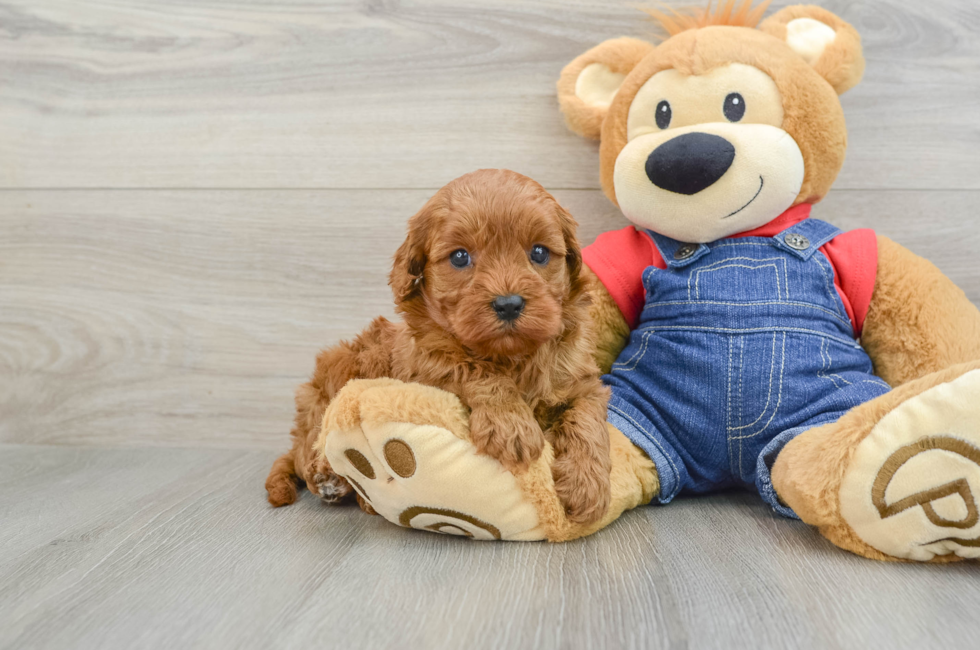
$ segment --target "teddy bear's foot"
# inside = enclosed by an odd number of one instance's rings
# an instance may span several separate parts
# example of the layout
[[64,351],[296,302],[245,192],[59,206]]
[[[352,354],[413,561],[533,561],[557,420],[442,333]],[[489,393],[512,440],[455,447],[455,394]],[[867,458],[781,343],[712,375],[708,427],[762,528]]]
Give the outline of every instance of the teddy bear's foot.
[[971,363],[941,371],[909,383],[850,412],[838,422],[806,432],[786,446],[775,464],[773,477],[777,492],[806,522],[818,525],[825,536],[840,546],[871,558],[945,562],[980,556],[980,364]]
[[882,552],[895,557],[921,561],[952,554],[964,558],[980,558],[980,519],[976,501],[980,494],[980,370],[973,370],[951,381],[934,386],[900,404],[881,419],[856,449],[842,480],[840,491],[841,515],[861,540]]
[[396,525],[483,540],[538,540],[546,537],[535,508],[521,490],[517,479],[492,458],[477,453],[469,438],[465,409],[454,395],[434,388],[388,380],[357,380],[349,383],[336,397],[325,416],[321,443],[331,467],[351,484],[368,507]]

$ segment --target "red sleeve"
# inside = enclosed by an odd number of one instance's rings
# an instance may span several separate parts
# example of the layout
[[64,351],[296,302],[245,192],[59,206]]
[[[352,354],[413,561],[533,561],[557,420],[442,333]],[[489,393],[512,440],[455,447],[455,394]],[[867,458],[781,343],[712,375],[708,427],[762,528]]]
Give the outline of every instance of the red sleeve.
[[860,229],[841,234],[826,244],[820,249],[829,260],[835,272],[835,285],[854,326],[855,336],[860,336],[870,304],[875,284],[878,263],[877,236],[872,229]]
[[584,262],[598,277],[615,301],[631,329],[636,327],[645,302],[645,291],[642,281],[642,272],[651,265],[665,270],[666,265],[651,238],[647,234],[637,231],[632,225],[623,229],[601,234],[594,243],[584,248],[582,252]]

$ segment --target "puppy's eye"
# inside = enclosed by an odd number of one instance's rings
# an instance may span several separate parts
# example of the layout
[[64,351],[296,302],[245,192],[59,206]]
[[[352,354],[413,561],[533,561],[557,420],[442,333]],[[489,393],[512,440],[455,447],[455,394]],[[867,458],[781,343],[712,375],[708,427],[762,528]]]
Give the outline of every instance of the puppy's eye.
[[534,245],[531,250],[529,256],[532,262],[541,265],[546,265],[550,258],[550,251],[542,245]]
[[670,104],[665,100],[658,102],[655,112],[655,118],[657,126],[662,130],[668,128],[672,117],[672,110]]
[[471,263],[471,258],[468,252],[464,249],[457,249],[451,253],[449,259],[452,266],[458,269],[467,268]]
[[731,93],[726,98],[723,105],[723,111],[726,118],[731,122],[737,122],[741,120],[745,113],[746,107],[744,98],[738,93]]

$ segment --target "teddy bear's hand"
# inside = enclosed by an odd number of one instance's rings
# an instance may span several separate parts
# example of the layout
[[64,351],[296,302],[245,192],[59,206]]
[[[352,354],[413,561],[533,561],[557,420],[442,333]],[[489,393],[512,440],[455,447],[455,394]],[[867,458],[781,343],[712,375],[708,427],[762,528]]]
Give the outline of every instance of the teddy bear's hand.
[[545,445],[545,438],[530,409],[522,402],[512,407],[506,408],[475,407],[470,414],[470,436],[478,451],[499,461],[510,471],[525,471],[529,465],[540,457]]
[[477,539],[540,540],[549,536],[538,510],[541,497],[529,498],[526,485],[533,483],[535,490],[550,490],[550,458],[542,458],[532,466],[537,472],[533,481],[528,474],[518,479],[493,458],[478,453],[469,436],[466,410],[455,395],[435,388],[388,379],[352,381],[340,391],[326,412],[319,444],[334,471],[352,484],[365,511],[373,511],[396,525]]

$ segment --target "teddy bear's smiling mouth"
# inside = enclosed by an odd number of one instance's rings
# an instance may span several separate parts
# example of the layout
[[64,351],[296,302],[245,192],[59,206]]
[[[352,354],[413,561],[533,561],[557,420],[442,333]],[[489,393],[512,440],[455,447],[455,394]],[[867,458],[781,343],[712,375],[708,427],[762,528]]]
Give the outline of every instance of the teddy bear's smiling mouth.
[[760,174],[760,185],[755,195],[747,203],[737,210],[733,212],[722,218],[724,220],[732,217],[739,213],[748,207],[758,197],[762,190],[764,185],[764,179]]

